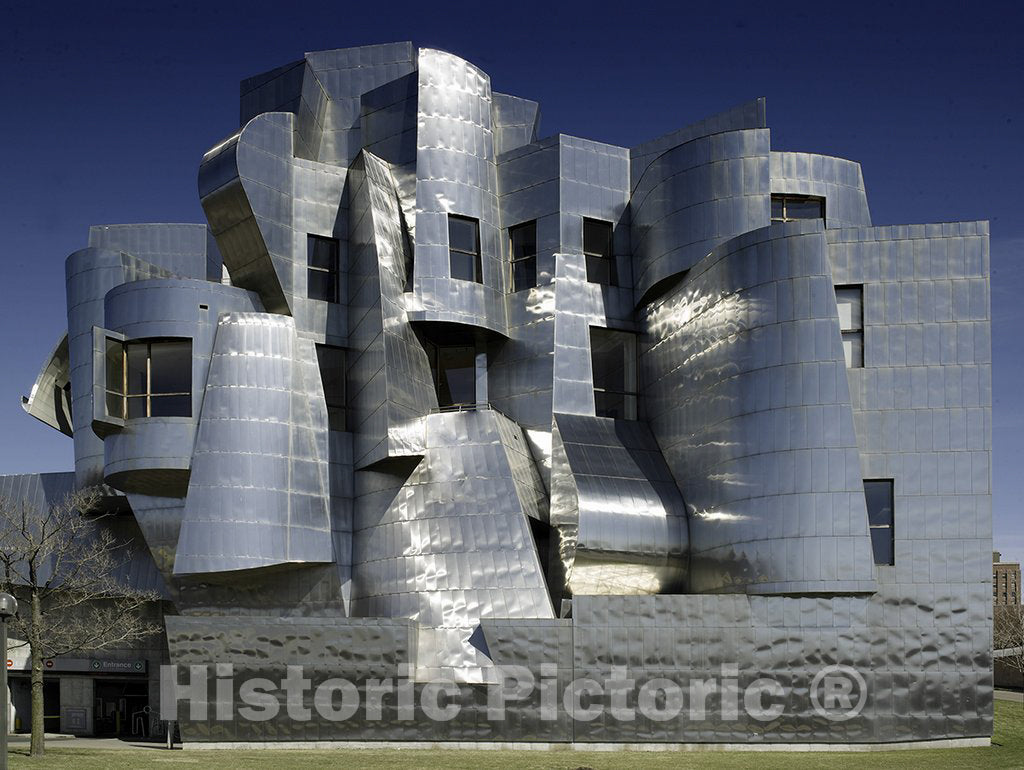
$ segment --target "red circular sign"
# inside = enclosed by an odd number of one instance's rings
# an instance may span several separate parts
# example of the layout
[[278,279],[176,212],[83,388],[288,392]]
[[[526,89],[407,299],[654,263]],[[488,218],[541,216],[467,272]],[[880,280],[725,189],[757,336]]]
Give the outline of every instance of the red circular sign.
[[7,667],[9,668],[13,666],[13,660],[11,659],[7,659]]
[[46,660],[45,664],[47,668],[52,668],[54,664],[55,663],[51,660]]

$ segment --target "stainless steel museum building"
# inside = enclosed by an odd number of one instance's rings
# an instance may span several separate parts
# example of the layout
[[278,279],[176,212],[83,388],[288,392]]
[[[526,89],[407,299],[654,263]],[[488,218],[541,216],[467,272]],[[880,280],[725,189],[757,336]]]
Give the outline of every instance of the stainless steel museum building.
[[[859,163],[818,154],[774,150],[760,99],[629,149],[564,135],[538,139],[538,104],[492,90],[489,75],[455,55],[402,43],[318,52],[241,83],[241,129],[205,153],[198,188],[207,224],[98,225],[66,264],[68,328],[26,399],[25,410],[74,439],[76,485],[106,484],[122,532],[137,534],[136,574],[160,585],[185,743],[342,740],[628,743],[986,743],[992,732],[989,245],[986,221],[873,227]],[[293,666],[314,683],[345,681],[326,710],[307,693],[304,708],[244,712],[247,681],[281,682]],[[201,690],[192,666],[207,667],[210,709],[190,709],[186,697]],[[613,679],[635,718],[615,716]],[[226,682],[228,717],[213,707],[215,687]],[[537,683],[509,693],[509,670]]]

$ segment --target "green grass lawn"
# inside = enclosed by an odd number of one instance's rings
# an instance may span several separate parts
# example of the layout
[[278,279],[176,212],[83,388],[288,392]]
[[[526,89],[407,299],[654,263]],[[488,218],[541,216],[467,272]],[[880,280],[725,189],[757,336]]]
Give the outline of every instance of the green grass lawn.
[[190,767],[235,770],[239,768],[272,768],[276,770],[313,767],[342,767],[356,770],[379,768],[466,770],[495,767],[519,770],[556,770],[632,768],[677,768],[685,766],[798,770],[802,768],[942,768],[1024,768],[1024,707],[1019,703],[996,701],[993,746],[982,748],[853,753],[637,752],[428,750],[346,750],[168,751],[161,749],[110,749],[66,748],[53,741],[44,758],[37,761],[27,757],[27,746],[17,746],[11,753],[11,768],[31,767],[116,770],[149,767],[157,768]]

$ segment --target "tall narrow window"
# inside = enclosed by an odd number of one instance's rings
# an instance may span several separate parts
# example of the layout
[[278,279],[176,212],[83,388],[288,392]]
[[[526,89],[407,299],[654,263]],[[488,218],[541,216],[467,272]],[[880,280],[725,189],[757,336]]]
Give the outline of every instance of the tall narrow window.
[[339,243],[337,239],[313,235],[309,235],[307,242],[307,296],[311,299],[333,302],[338,302],[338,281]]
[[536,256],[536,221],[530,221],[509,229],[513,292],[516,292],[536,286],[537,261]]
[[771,222],[787,222],[811,219],[825,219],[825,198],[816,196],[772,194],[771,199]]
[[835,288],[841,331],[842,341],[847,368],[860,368],[864,366],[863,338],[863,286],[839,286]]
[[586,261],[587,273],[587,281],[595,283],[613,286],[618,286],[618,279],[613,247],[613,227],[611,223],[592,219],[583,219],[583,249]]
[[590,337],[596,416],[624,419],[637,419],[637,381],[636,336],[632,333],[595,327],[590,328]]
[[124,419],[163,416],[191,416],[191,368],[192,362],[191,339],[139,341],[122,343],[108,338],[106,356],[106,407],[108,415]]
[[451,278],[482,283],[482,271],[479,228],[479,223],[477,219],[454,215],[448,215],[448,226]]
[[317,344],[316,348],[327,407],[329,430],[346,431],[345,351],[341,348]]
[[426,342],[425,347],[430,363],[439,405],[443,409],[476,405],[477,400],[476,387],[476,348],[472,345],[437,345]]
[[864,488],[875,565],[894,565],[894,485],[892,478],[882,480],[864,480]]

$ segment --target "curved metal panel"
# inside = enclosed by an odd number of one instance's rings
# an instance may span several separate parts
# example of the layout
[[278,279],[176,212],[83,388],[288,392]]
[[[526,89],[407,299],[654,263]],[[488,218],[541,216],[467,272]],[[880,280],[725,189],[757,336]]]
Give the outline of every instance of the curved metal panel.
[[858,226],[871,226],[871,219],[860,164],[850,160],[820,154],[772,151],[770,155],[771,183],[771,192],[816,196],[826,198],[825,213],[828,228]]
[[[131,492],[177,497],[185,495],[198,422],[203,403],[218,315],[223,312],[260,309],[258,298],[243,289],[197,280],[163,278],[130,282],[108,291],[105,301],[104,327],[123,335],[127,340],[155,338],[186,338],[191,340],[192,360],[190,417],[143,417],[126,420],[123,428],[109,432],[104,441],[104,479],[114,487]],[[96,370],[98,392],[102,392],[104,372]]]
[[732,131],[695,138],[664,152],[651,162],[635,185],[633,194],[631,238],[634,259],[636,303],[642,302],[645,295],[660,282],[692,268],[715,246],[734,236],[770,224],[769,130],[760,128]]
[[818,222],[765,228],[728,242],[699,263],[676,291],[646,308],[641,364],[650,426],[685,496],[690,517],[691,591],[769,593],[871,591],[875,589],[873,560],[838,315],[823,233]]
[[293,322],[287,317],[255,313],[229,313],[220,317],[207,383],[174,566],[174,575],[216,573],[285,564],[332,561],[331,525],[328,516],[328,480],[326,406],[312,343],[297,337]]
[[30,415],[70,437],[73,437],[70,389],[70,364],[68,344],[68,335],[65,333],[56,346],[38,376],[28,396],[22,398],[22,407]]

